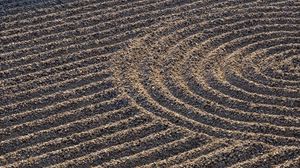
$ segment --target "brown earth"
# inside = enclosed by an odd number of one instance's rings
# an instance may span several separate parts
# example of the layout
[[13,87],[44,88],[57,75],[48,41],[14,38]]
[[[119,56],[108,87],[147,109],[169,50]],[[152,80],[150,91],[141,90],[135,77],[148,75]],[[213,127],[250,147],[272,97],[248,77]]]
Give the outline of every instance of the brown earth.
[[0,167],[166,167],[254,168],[261,167],[300,167],[300,0],[294,0],[104,0],[22,0],[18,1],[2,0],[0,6]]

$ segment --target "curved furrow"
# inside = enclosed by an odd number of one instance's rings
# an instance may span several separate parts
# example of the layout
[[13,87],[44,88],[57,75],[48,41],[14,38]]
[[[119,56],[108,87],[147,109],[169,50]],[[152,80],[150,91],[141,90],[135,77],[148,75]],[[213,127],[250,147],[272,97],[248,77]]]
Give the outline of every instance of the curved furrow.
[[[168,77],[167,81],[173,80],[169,78]],[[195,86],[195,83],[191,83],[191,85]],[[174,53],[178,52],[177,49]],[[199,95],[201,92],[202,91],[199,91]],[[180,49],[182,49],[181,46]],[[180,96],[183,97],[185,96]],[[173,76],[175,76],[174,74]],[[172,59],[171,58],[171,60],[172,60]],[[166,69],[167,69],[167,68],[166,67]],[[165,69],[165,71],[166,71],[166,70]],[[189,79],[189,78],[188,77],[188,79]],[[176,90],[176,89],[175,88],[175,90]],[[214,97],[214,99],[215,99],[215,98]],[[223,99],[223,101],[224,101],[224,100]],[[294,111],[294,110],[293,109],[293,111]]]
[[[286,81],[285,84],[285,85],[279,82],[275,83],[274,84],[272,83],[274,80],[273,81],[269,80],[268,82],[270,82],[272,86],[272,87],[267,86],[258,88],[256,89],[265,94],[271,95],[297,98],[299,97],[299,90],[297,89],[297,85],[299,85],[299,82],[295,82],[291,83],[290,81]],[[246,79],[242,79],[236,74],[235,74],[233,79],[228,78],[228,80],[232,80],[230,82],[234,83],[235,82],[244,82],[241,80],[245,80]],[[248,84],[244,83],[247,85],[243,87],[248,87],[243,89],[248,90],[249,90],[253,92],[255,87],[259,87],[260,86],[256,86],[261,84],[252,85],[251,86],[247,86]],[[281,84],[283,86],[281,87],[276,87],[274,86],[277,83]],[[251,65],[251,63],[244,63],[244,64],[247,68],[247,65]],[[287,87],[284,86],[287,86],[287,82],[288,84],[292,84],[292,86],[288,87]],[[285,53],[285,56],[288,56],[288,53]],[[254,77],[254,80],[256,76],[255,76],[251,78],[251,81]],[[250,72],[245,72],[245,70],[244,69],[244,74]],[[269,61],[269,65],[272,65],[271,61],[270,63]],[[291,93],[291,90],[295,90],[293,91]],[[286,87],[283,89],[282,87]],[[253,86],[254,88],[250,87]],[[280,55],[282,55],[281,53]],[[250,69],[249,67],[248,69]],[[258,69],[257,71],[259,71]],[[230,71],[229,73],[231,73]],[[227,76],[229,76],[228,74]],[[288,93],[285,93],[286,92]]]
[[[231,106],[226,105],[226,101],[224,104],[224,100],[217,100],[217,98],[212,98],[206,97],[208,99],[204,99],[205,97],[201,97],[197,95],[193,94],[193,92],[189,91],[189,88],[183,85],[179,85],[172,80],[174,79],[166,78],[166,85],[173,86],[168,88],[172,94],[176,97],[181,99],[185,103],[186,103],[215,115],[237,121],[252,122],[268,123],[273,125],[288,126],[292,126],[299,127],[299,118],[285,116],[282,114],[286,111],[272,108],[280,113],[275,116],[267,114],[264,114],[260,111],[253,109],[247,108],[245,111],[245,108],[241,108],[241,104],[240,106],[229,105]],[[180,82],[180,79],[175,80]],[[292,114],[293,111],[289,112]],[[177,74],[172,75],[176,76]]]
[[275,71],[272,69],[266,69],[264,73],[265,74],[270,77],[273,78],[281,80],[296,81],[297,83],[300,79],[300,74],[298,73],[291,73],[293,74],[286,73],[279,69],[280,70],[275,70]]
[[[175,90],[175,94],[177,91],[177,96],[179,94],[180,95],[181,94],[180,98],[181,97],[185,98],[186,97],[182,95],[183,94],[185,94],[183,92],[179,93],[178,91],[178,87],[177,89],[172,88],[174,89],[170,88],[170,90]],[[172,80],[173,79],[169,78],[165,80],[168,81],[169,84]],[[196,84],[195,83],[191,83],[191,85],[195,86]],[[176,82],[174,82],[171,84],[169,85],[175,85],[177,84],[173,84]],[[199,91],[199,95],[200,94],[203,92]],[[212,99],[215,100],[216,100],[216,98]],[[224,101],[223,99],[221,102],[222,105],[222,101]],[[176,53],[176,52],[177,51],[173,52]],[[226,97],[225,101],[227,99]],[[272,112],[274,110],[273,108]],[[175,76],[177,75],[172,75]],[[201,95],[204,96],[206,95]],[[197,89],[199,89],[198,87]],[[294,111],[293,109],[292,111]],[[166,70],[165,71],[166,73]]]
[[299,46],[296,42],[296,44],[292,43],[293,44],[285,45],[287,44],[283,45],[274,46],[270,48],[267,50],[261,50],[259,53],[259,55],[253,55],[252,63],[257,64],[258,68],[262,71],[262,74],[264,69],[270,68],[268,62],[272,65],[270,66],[278,66],[274,63],[276,63],[276,61],[282,61],[289,58],[295,56],[293,55],[297,55],[297,51],[299,50]]
[[[158,99],[168,99],[166,98],[161,98],[164,97],[157,92],[154,91],[160,90],[158,89],[160,88],[155,88],[157,87],[152,84],[150,84],[149,89],[150,87],[152,91],[153,89],[153,93],[154,92],[152,96],[157,97],[156,101],[161,101]],[[165,107],[166,106],[170,105],[172,101],[164,103]],[[151,81],[145,81],[145,85],[151,83]],[[144,65],[143,66],[143,67],[147,67],[151,66],[146,64]],[[147,72],[145,71],[141,74],[146,74],[147,77]],[[175,110],[173,109],[175,108],[171,109],[171,110]],[[149,61],[149,59],[146,60]],[[156,78],[157,80],[159,79],[157,78]],[[178,108],[181,109],[183,108]],[[151,64],[150,62],[149,64]],[[183,111],[182,113],[184,113]],[[195,118],[194,116],[193,118]]]
[[[273,97],[275,96],[270,97],[266,96],[261,96],[257,94],[243,90],[242,91],[240,87],[238,88],[237,88],[233,85],[231,83],[227,83],[227,80],[225,79],[226,83],[220,81],[222,80],[217,78],[223,78],[221,77],[216,77],[218,72],[211,72],[210,69],[217,63],[212,63],[218,58],[222,57],[222,51],[227,50],[225,49],[221,49],[220,47],[221,52],[219,51],[213,51],[213,53],[218,53],[218,57],[216,56],[217,54],[211,56],[211,57],[216,59],[208,60],[203,60],[203,64],[207,65],[208,66],[203,66],[203,68],[207,68],[207,72],[202,72],[204,73],[199,72],[197,75],[197,78],[193,76],[195,82],[198,83],[199,80],[204,80],[199,77],[203,77],[205,81],[202,81],[209,85],[212,89],[213,90],[218,90],[225,94],[235,98],[237,99],[244,100],[250,102],[264,104],[271,104],[284,106],[289,107],[295,107],[294,104],[297,104],[298,100],[296,99],[285,97],[287,98]],[[283,34],[276,32],[272,33],[272,31],[270,34],[266,34],[262,33],[257,35],[258,40],[262,40],[270,35],[271,36],[276,36],[273,38],[276,38],[278,34],[280,38]],[[298,33],[292,33],[289,35],[296,35],[296,37]],[[246,38],[256,38],[256,37],[249,36]],[[292,38],[286,38],[289,40],[293,40]],[[237,39],[237,42],[243,43],[243,41],[238,41]],[[298,38],[294,39],[298,42]],[[191,75],[187,77],[190,79]],[[251,30],[248,30],[248,32],[251,32]],[[209,53],[207,58],[209,58],[210,54],[209,56]],[[204,69],[202,69],[197,70],[200,71]],[[229,48],[233,50],[235,49],[231,48]],[[209,69],[208,67],[209,65],[210,67]],[[228,52],[230,51],[225,51]]]
[[[209,125],[225,129],[238,131],[245,132],[251,132],[255,131],[255,133],[259,133],[272,134],[284,136],[298,137],[297,133],[299,128],[293,127],[287,127],[281,128],[281,127],[269,124],[260,124],[241,122],[243,121],[235,122],[237,121],[227,119],[212,115],[211,113],[206,113],[197,109],[193,108],[177,99],[173,98],[168,92],[162,89],[163,87],[159,81],[162,81],[157,77],[153,77],[153,79],[144,79],[146,81],[142,81],[142,84],[146,87],[147,94],[158,103],[158,104],[167,108],[182,115],[184,115],[196,121]],[[142,74],[146,76],[151,76],[146,71],[142,71]],[[155,83],[151,83],[156,79],[157,80]],[[147,66],[145,63],[144,65],[146,68]],[[142,79],[143,80],[143,77],[139,77]]]
[[293,81],[283,80],[272,78],[268,76],[263,74],[263,73],[264,72],[260,73],[261,71],[254,67],[250,67],[249,65],[250,63],[247,65],[244,66],[246,67],[242,70],[241,75],[245,77],[249,80],[253,82],[258,83],[261,85],[265,85],[269,87],[281,88],[296,89],[300,86],[300,82],[298,81]]
[[2,0],[0,4],[0,114],[0,167],[173,167],[298,167],[300,152],[300,24],[300,4],[295,0],[155,0],[48,0],[41,2],[34,0],[24,0],[16,1]]
[[[283,57],[289,57],[299,52],[299,47],[298,43],[293,45],[280,45],[263,50],[257,53],[253,53],[250,57],[254,59],[250,61],[245,61],[243,64],[245,67],[240,71],[242,76],[243,76],[249,80],[259,84],[261,84],[269,87],[282,88],[297,89],[298,86],[300,86],[300,82],[287,81],[283,80],[274,79],[267,76],[263,74],[262,67],[269,65],[273,60],[277,60]],[[263,59],[264,61],[260,65],[260,67],[257,67],[256,64],[259,64],[259,59]]]
[[[299,98],[300,97],[300,93],[298,89],[296,88],[285,88],[272,86],[272,87],[253,82],[254,81],[247,79],[249,78],[244,77],[241,71],[233,71],[233,69],[238,69],[238,67],[233,66],[229,66],[226,70],[224,74],[225,78],[229,83],[246,91],[263,95],[267,95],[281,97]],[[252,49],[252,47],[259,48],[258,46],[268,46],[261,41],[257,43],[253,43],[255,44],[255,46],[251,46]],[[281,38],[281,39],[278,41],[282,43],[278,45],[273,45],[274,49],[280,46],[284,46],[284,42],[283,41],[281,42],[280,40],[285,40]],[[248,67],[246,66],[254,65],[245,61],[245,62],[241,64],[245,65],[242,67]],[[241,58],[246,55],[242,54],[238,56]],[[269,43],[277,39],[273,39],[268,42]],[[285,53],[285,56],[288,56],[290,54]],[[251,55],[253,53],[248,53],[246,54]],[[264,49],[269,51],[269,48]],[[298,43],[294,43],[293,46],[297,44]],[[293,41],[291,38],[291,42]],[[271,64],[270,62],[269,65]]]
[[[267,73],[266,75],[271,77],[274,76],[276,80],[276,74],[283,75],[285,79],[282,80],[287,80],[297,82],[299,82],[299,80],[294,81],[294,79],[287,79],[293,76],[295,77],[300,75],[297,73],[298,52],[291,53],[281,53],[276,55],[276,54],[274,55],[275,59],[271,60],[269,58],[269,64],[264,66],[266,67],[261,71],[264,73],[268,72]],[[274,74],[270,76],[268,73]]]
[[[196,55],[185,55],[184,46],[176,46],[181,52],[172,52],[169,58],[167,53],[173,50],[167,47],[181,41],[179,39],[192,34],[196,34],[194,30],[188,29],[189,33],[176,34],[181,32],[175,28],[174,38],[166,36],[165,32],[159,31],[146,37],[147,38],[136,41],[137,47],[134,42],[128,50],[121,54],[127,56],[123,59],[128,62],[122,62],[123,66],[120,66],[121,71],[121,80],[127,80],[123,84],[129,95],[140,105],[151,112],[158,111],[167,113],[166,110],[158,110],[161,106],[169,110],[197,121],[215,127],[232,130],[236,130],[250,132],[254,131],[262,137],[266,138],[263,134],[267,135],[274,134],[293,137],[296,136],[298,128],[289,126],[292,125],[299,126],[299,122],[297,119],[292,122],[286,118],[285,123],[281,121],[278,116],[276,123],[285,124],[287,127],[275,125],[272,129],[269,124],[261,123],[257,123],[256,128],[254,123],[230,120],[213,115],[204,111],[210,110],[207,105],[203,105],[204,112],[196,109],[180,101],[181,97],[177,99],[171,98],[173,96],[164,87],[164,83],[161,82],[164,76],[168,75],[168,70],[174,66],[174,70],[193,73],[182,73],[182,75],[188,75],[184,79],[192,91],[213,101],[217,98],[221,104],[225,104],[220,97],[223,94],[231,97],[232,103],[238,100],[244,101],[249,107],[264,107],[264,111],[271,111],[275,107],[279,110],[277,115],[286,115],[279,112],[289,108],[290,114],[297,115],[298,92],[294,90],[295,98],[292,97],[270,96],[245,91],[239,87],[232,85],[229,81],[225,86],[223,82],[223,78],[216,76],[217,72],[213,72],[214,68],[218,65],[220,59],[229,53],[234,53],[236,49],[259,41],[267,44],[266,48],[281,43],[297,41],[299,33],[297,31],[299,26],[291,27],[290,25],[284,24],[285,20],[279,18],[275,24],[269,20],[265,20],[270,24],[263,26],[252,26],[227,33],[223,31],[221,35],[209,36],[216,31],[208,30],[200,33],[199,42],[194,41],[186,42],[186,45],[189,49],[198,44],[198,50],[202,52],[203,57],[196,57]],[[159,42],[154,46],[151,41],[164,40],[169,38],[172,40]],[[173,55],[182,63],[177,66],[173,65],[176,60]],[[298,13],[294,13],[295,18],[290,18],[297,23],[297,19]],[[199,87],[203,87],[201,91],[194,91]],[[165,31],[170,34],[171,27]],[[256,108],[256,117],[260,110]],[[288,129],[290,129],[290,135],[286,134]],[[167,89],[173,86],[166,84]],[[242,118],[239,120],[250,120],[247,118]],[[269,39],[275,41],[267,43]],[[274,130],[282,128],[279,132]],[[252,17],[251,12],[247,17]],[[252,122],[257,122],[257,120],[252,119]],[[171,75],[170,78],[172,78],[177,75]],[[275,106],[270,108],[269,104]],[[214,113],[215,109],[209,112]],[[174,27],[178,27],[176,22]],[[134,58],[137,54],[139,58]],[[240,105],[236,103],[236,108]],[[223,20],[216,23],[220,24]],[[254,50],[249,47],[251,52]],[[164,58],[168,61],[163,62]],[[222,65],[222,68],[228,68]],[[284,90],[285,93],[290,90]],[[288,37],[280,37],[284,35]],[[196,64],[198,60],[200,64]],[[247,115],[251,116],[251,112]],[[201,80],[196,78],[201,77]],[[189,82],[194,79],[194,82]],[[214,94],[214,97],[209,96]],[[264,106],[263,103],[269,106]],[[273,40],[277,38],[280,40]],[[188,64],[192,66],[185,66]],[[250,136],[253,135],[246,133]],[[139,62],[134,61],[139,60]]]
[[[160,109],[159,109],[149,106],[149,104],[146,104],[145,99],[138,95],[133,96],[140,100],[137,101],[139,101],[143,100],[143,106],[148,110],[149,110],[159,116],[162,116],[168,118],[171,122],[175,122],[175,123],[180,125],[183,124],[183,126],[186,126],[193,130],[203,131],[206,133],[211,134],[215,136],[221,136],[217,134],[219,133],[214,131],[217,131],[215,130],[222,131],[215,128],[213,130],[209,130],[210,126],[205,126],[199,123],[194,123],[196,122],[189,121],[182,123],[180,118],[176,113],[168,114],[168,112],[167,111],[163,111]],[[282,138],[276,137],[277,138],[273,137],[267,136],[263,138],[261,137],[255,137],[255,139],[257,138],[260,140],[267,142],[271,142],[275,144],[281,143],[280,140]],[[224,131],[222,136],[224,136],[224,134],[226,134],[225,136],[233,137],[237,136],[237,133],[233,132],[230,132],[230,134],[224,133],[227,131],[223,130]],[[129,88],[133,91],[133,93],[138,91],[133,88]],[[190,127],[192,126],[188,123],[191,122],[192,122],[194,126]],[[289,142],[293,143],[294,140],[290,139],[292,140]],[[243,137],[247,137],[244,133]],[[286,140],[288,139],[283,138]],[[185,119],[188,120],[190,119]],[[199,129],[197,128],[200,127]]]
[[[271,62],[270,65],[275,67],[273,68],[280,69],[285,73],[289,75],[293,74],[294,73],[298,74],[297,69],[298,57],[298,53],[296,53],[292,55],[287,55],[283,56],[278,60],[275,61],[280,61],[280,63],[276,65],[275,62]],[[289,62],[293,64],[294,64],[296,65],[292,65],[290,66],[286,65],[288,62],[289,64]]]
[[[154,100],[152,100],[143,95],[149,95],[146,91],[139,86],[135,87],[124,83],[128,89],[127,92],[131,97],[135,102],[136,100],[137,105],[153,114],[162,118],[166,118],[172,123],[179,126],[185,127],[191,130],[204,133],[213,136],[223,138],[229,138],[249,140],[249,139],[256,140],[275,145],[281,145],[285,144],[294,145],[299,145],[300,141],[296,138],[288,137],[283,137],[269,134],[251,133],[246,133],[240,132],[233,130],[227,130],[222,128],[216,127],[212,127],[212,126],[195,121],[196,120],[190,117],[195,115],[198,119],[203,120],[202,118],[198,117],[194,114],[190,113],[186,114],[174,112],[160,105]],[[126,82],[128,82],[128,76],[125,78],[123,77]],[[137,81],[137,79],[131,79],[131,81]],[[134,72],[133,68],[130,72]],[[208,121],[203,121],[206,122]]]
[[[167,71],[171,69],[167,66],[165,66],[161,68],[164,70],[165,76],[165,85],[170,87],[168,88],[176,98],[182,99],[185,102],[202,109],[209,111],[212,109],[211,112],[216,113],[221,116],[224,116],[229,117],[235,119],[239,118],[241,120],[248,121],[252,121],[268,122],[272,123],[288,125],[293,123],[290,121],[294,120],[290,117],[288,119],[284,121],[283,116],[276,118],[278,117],[273,117],[269,115],[262,115],[260,109],[260,111],[254,109],[248,108],[249,109],[244,109],[247,104],[243,105],[243,109],[241,105],[237,106],[229,106],[231,108],[235,108],[242,109],[247,111],[258,112],[253,114],[253,113],[249,114],[241,112],[244,117],[241,117],[241,113],[238,111],[233,111],[229,109],[224,109],[224,107],[220,106],[213,102],[205,100],[189,91],[188,93],[188,87],[181,85],[180,87],[179,83],[184,83],[186,82],[182,81],[178,83],[175,82],[181,80],[177,77],[181,75],[179,74],[171,72],[170,71],[171,74]],[[228,103],[224,103],[224,101],[226,102],[228,98],[227,97],[222,100],[221,99],[218,103],[228,106],[229,105],[227,104],[231,104],[235,102]],[[211,100],[216,101],[218,100],[218,97],[211,98],[204,95],[201,95]],[[295,120],[295,126],[299,126],[299,121]],[[283,113],[284,111],[277,109],[278,113]],[[175,49],[170,49],[175,52],[173,53],[179,52]],[[170,59],[174,58],[174,55],[170,54],[171,58]],[[177,79],[175,80],[169,77],[172,76]],[[263,117],[264,118],[256,117],[257,116],[261,116],[261,114]],[[276,109],[270,109],[269,107],[269,110],[273,111]],[[290,114],[294,113],[293,109]],[[219,108],[214,108],[214,106],[218,107]],[[194,85],[196,84],[192,84],[190,85]],[[289,119],[289,122],[285,122],[288,121]],[[201,91],[198,92],[201,93]],[[267,119],[269,118],[270,120]],[[275,119],[277,118],[278,120]]]

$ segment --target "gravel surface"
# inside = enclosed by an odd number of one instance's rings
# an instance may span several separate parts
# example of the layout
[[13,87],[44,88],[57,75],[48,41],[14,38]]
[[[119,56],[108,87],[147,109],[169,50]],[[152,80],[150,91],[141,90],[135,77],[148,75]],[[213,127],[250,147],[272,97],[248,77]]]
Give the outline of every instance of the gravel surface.
[[294,0],[46,0],[1,0],[0,5],[0,167],[84,167],[142,167],[146,168],[150,167],[249,168],[268,167],[285,168],[300,168],[300,0]]

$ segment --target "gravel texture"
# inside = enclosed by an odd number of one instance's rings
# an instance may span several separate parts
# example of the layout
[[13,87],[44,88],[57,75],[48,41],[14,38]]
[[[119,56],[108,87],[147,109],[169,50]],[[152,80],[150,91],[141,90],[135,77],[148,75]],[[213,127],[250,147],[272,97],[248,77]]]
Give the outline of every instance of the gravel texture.
[[152,167],[247,168],[300,168],[300,0],[42,0],[1,0],[0,5],[0,167],[75,167],[122,167],[126,168],[137,167],[148,168]]

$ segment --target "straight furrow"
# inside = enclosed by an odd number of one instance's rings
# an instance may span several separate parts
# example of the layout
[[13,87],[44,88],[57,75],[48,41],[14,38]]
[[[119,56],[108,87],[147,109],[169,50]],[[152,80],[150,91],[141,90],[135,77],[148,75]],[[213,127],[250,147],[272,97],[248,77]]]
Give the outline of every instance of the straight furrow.
[[[110,116],[103,116],[103,121],[99,122],[99,126],[94,127],[90,126],[83,131],[78,133],[74,132],[73,134],[63,137],[54,139],[50,141],[45,142],[19,149],[16,151],[8,153],[0,157],[6,164],[10,164],[17,161],[22,160],[42,154],[48,152],[71,146],[76,145],[85,141],[86,141],[107,135],[112,134],[118,131],[130,128],[139,126],[148,122],[150,120],[144,116],[125,116],[130,118],[124,118],[124,114],[120,113],[118,117],[122,117],[121,119],[113,122],[108,123],[108,121],[112,121],[112,119],[108,118]],[[104,119],[108,119],[109,120],[104,122]],[[100,116],[96,116],[96,118],[98,117]],[[107,124],[104,123],[107,122]]]
[[168,130],[163,130],[159,132],[156,132],[136,140],[130,142],[126,142],[122,144],[115,145],[106,149],[91,153],[88,155],[80,157],[75,159],[69,160],[59,164],[50,166],[51,167],[67,167],[78,166],[82,167],[89,166],[95,166],[120,157],[125,156],[131,153],[136,153],[159,146],[160,144],[164,144],[170,142],[183,138],[185,132],[181,130],[177,129],[166,129]]
[[160,145],[154,148],[142,151],[138,153],[133,153],[132,151],[131,155],[120,157],[118,158],[100,165],[98,166],[103,167],[137,167],[146,164],[154,162],[158,160],[163,159],[179,154],[188,150],[191,150],[200,146],[206,143],[208,143],[206,137],[202,137],[193,136],[189,137],[186,137],[183,139],[178,140],[165,144]]
[[[20,148],[20,147],[24,147],[32,145],[43,142],[46,142],[52,139],[67,136],[76,132],[81,132],[88,129],[94,128],[100,125],[113,121],[128,117],[137,114],[137,110],[132,108],[118,107],[119,108],[112,109],[108,111],[103,110],[96,113],[97,114],[92,114],[78,118],[71,122],[66,121],[66,122],[60,124],[55,127],[46,127],[41,130],[37,130],[36,132],[32,132],[24,135],[9,139],[0,142],[1,154],[3,154],[14,151]],[[18,143],[23,142],[20,144]],[[111,119],[108,118],[111,117]]]
[[292,159],[300,155],[300,148],[290,147],[283,147],[281,148],[277,148],[273,149],[266,153],[260,156],[236,164],[231,166],[231,168],[247,168],[258,167],[261,165],[263,165],[269,167],[273,167],[277,164],[279,164],[289,159]]
[[102,71],[95,73],[91,73],[89,74],[76,79],[68,79],[61,81],[54,81],[56,82],[52,84],[47,83],[47,85],[36,85],[34,89],[29,89],[25,91],[21,91],[26,89],[26,87],[16,91],[16,92],[9,94],[5,94],[5,92],[3,96],[0,100],[0,105],[3,106],[19,102],[26,100],[30,100],[36,97],[42,97],[48,95],[52,95],[58,92],[63,92],[70,89],[80,88],[81,87],[89,84],[94,82],[101,81],[113,80],[110,73],[106,71]]
[[166,159],[159,160],[155,162],[141,166],[139,167],[143,168],[160,167],[170,167],[173,165],[179,164],[186,161],[190,159],[193,159],[199,157],[203,155],[206,155],[218,149],[227,147],[231,144],[230,141],[226,142],[226,141],[219,140],[215,140],[213,141],[207,142],[207,143],[199,147],[188,150],[189,151],[182,152],[174,156],[166,158]]
[[260,154],[261,153],[270,148],[264,145],[265,144],[257,143],[246,142],[239,144],[235,145],[222,149],[220,149],[207,155],[199,157],[200,158],[190,160],[181,164],[177,166],[172,166],[175,167],[187,167],[191,166],[208,167],[227,167],[233,164],[250,158]]
[[[120,93],[115,89],[117,88],[112,88],[99,93],[95,93],[88,96],[83,96],[79,98],[71,99],[64,102],[59,103],[40,109],[36,109],[29,111],[19,113],[15,114],[10,114],[3,117],[10,117],[11,120],[5,121],[7,120],[2,120],[5,124],[2,125],[6,125],[12,123],[10,122],[25,121],[29,121],[40,118],[46,117],[54,114],[61,113],[67,111],[74,110],[87,106],[103,101],[113,100],[111,99],[117,98]],[[123,103],[120,102],[120,106],[122,104],[127,104],[126,100],[123,100]]]
[[50,95],[43,96],[20,102],[3,106],[0,112],[3,113],[11,114],[23,112],[41,108],[46,108],[46,107],[55,103],[59,103],[67,100],[81,97],[104,91],[104,90],[109,89],[113,87],[113,81],[108,79],[106,80],[101,79],[101,81],[96,81],[80,87],[60,92],[55,93]]
[[161,124],[156,122],[151,123],[147,124],[133,128],[131,128],[114,133],[103,137],[90,140],[71,147],[63,148],[59,150],[51,152],[35,157],[8,165],[7,167],[16,167],[14,166],[20,167],[29,166],[29,165],[37,167],[43,167],[52,165],[82,156],[96,151],[116,145],[121,144],[139,139],[157,132],[167,129],[167,126]]

